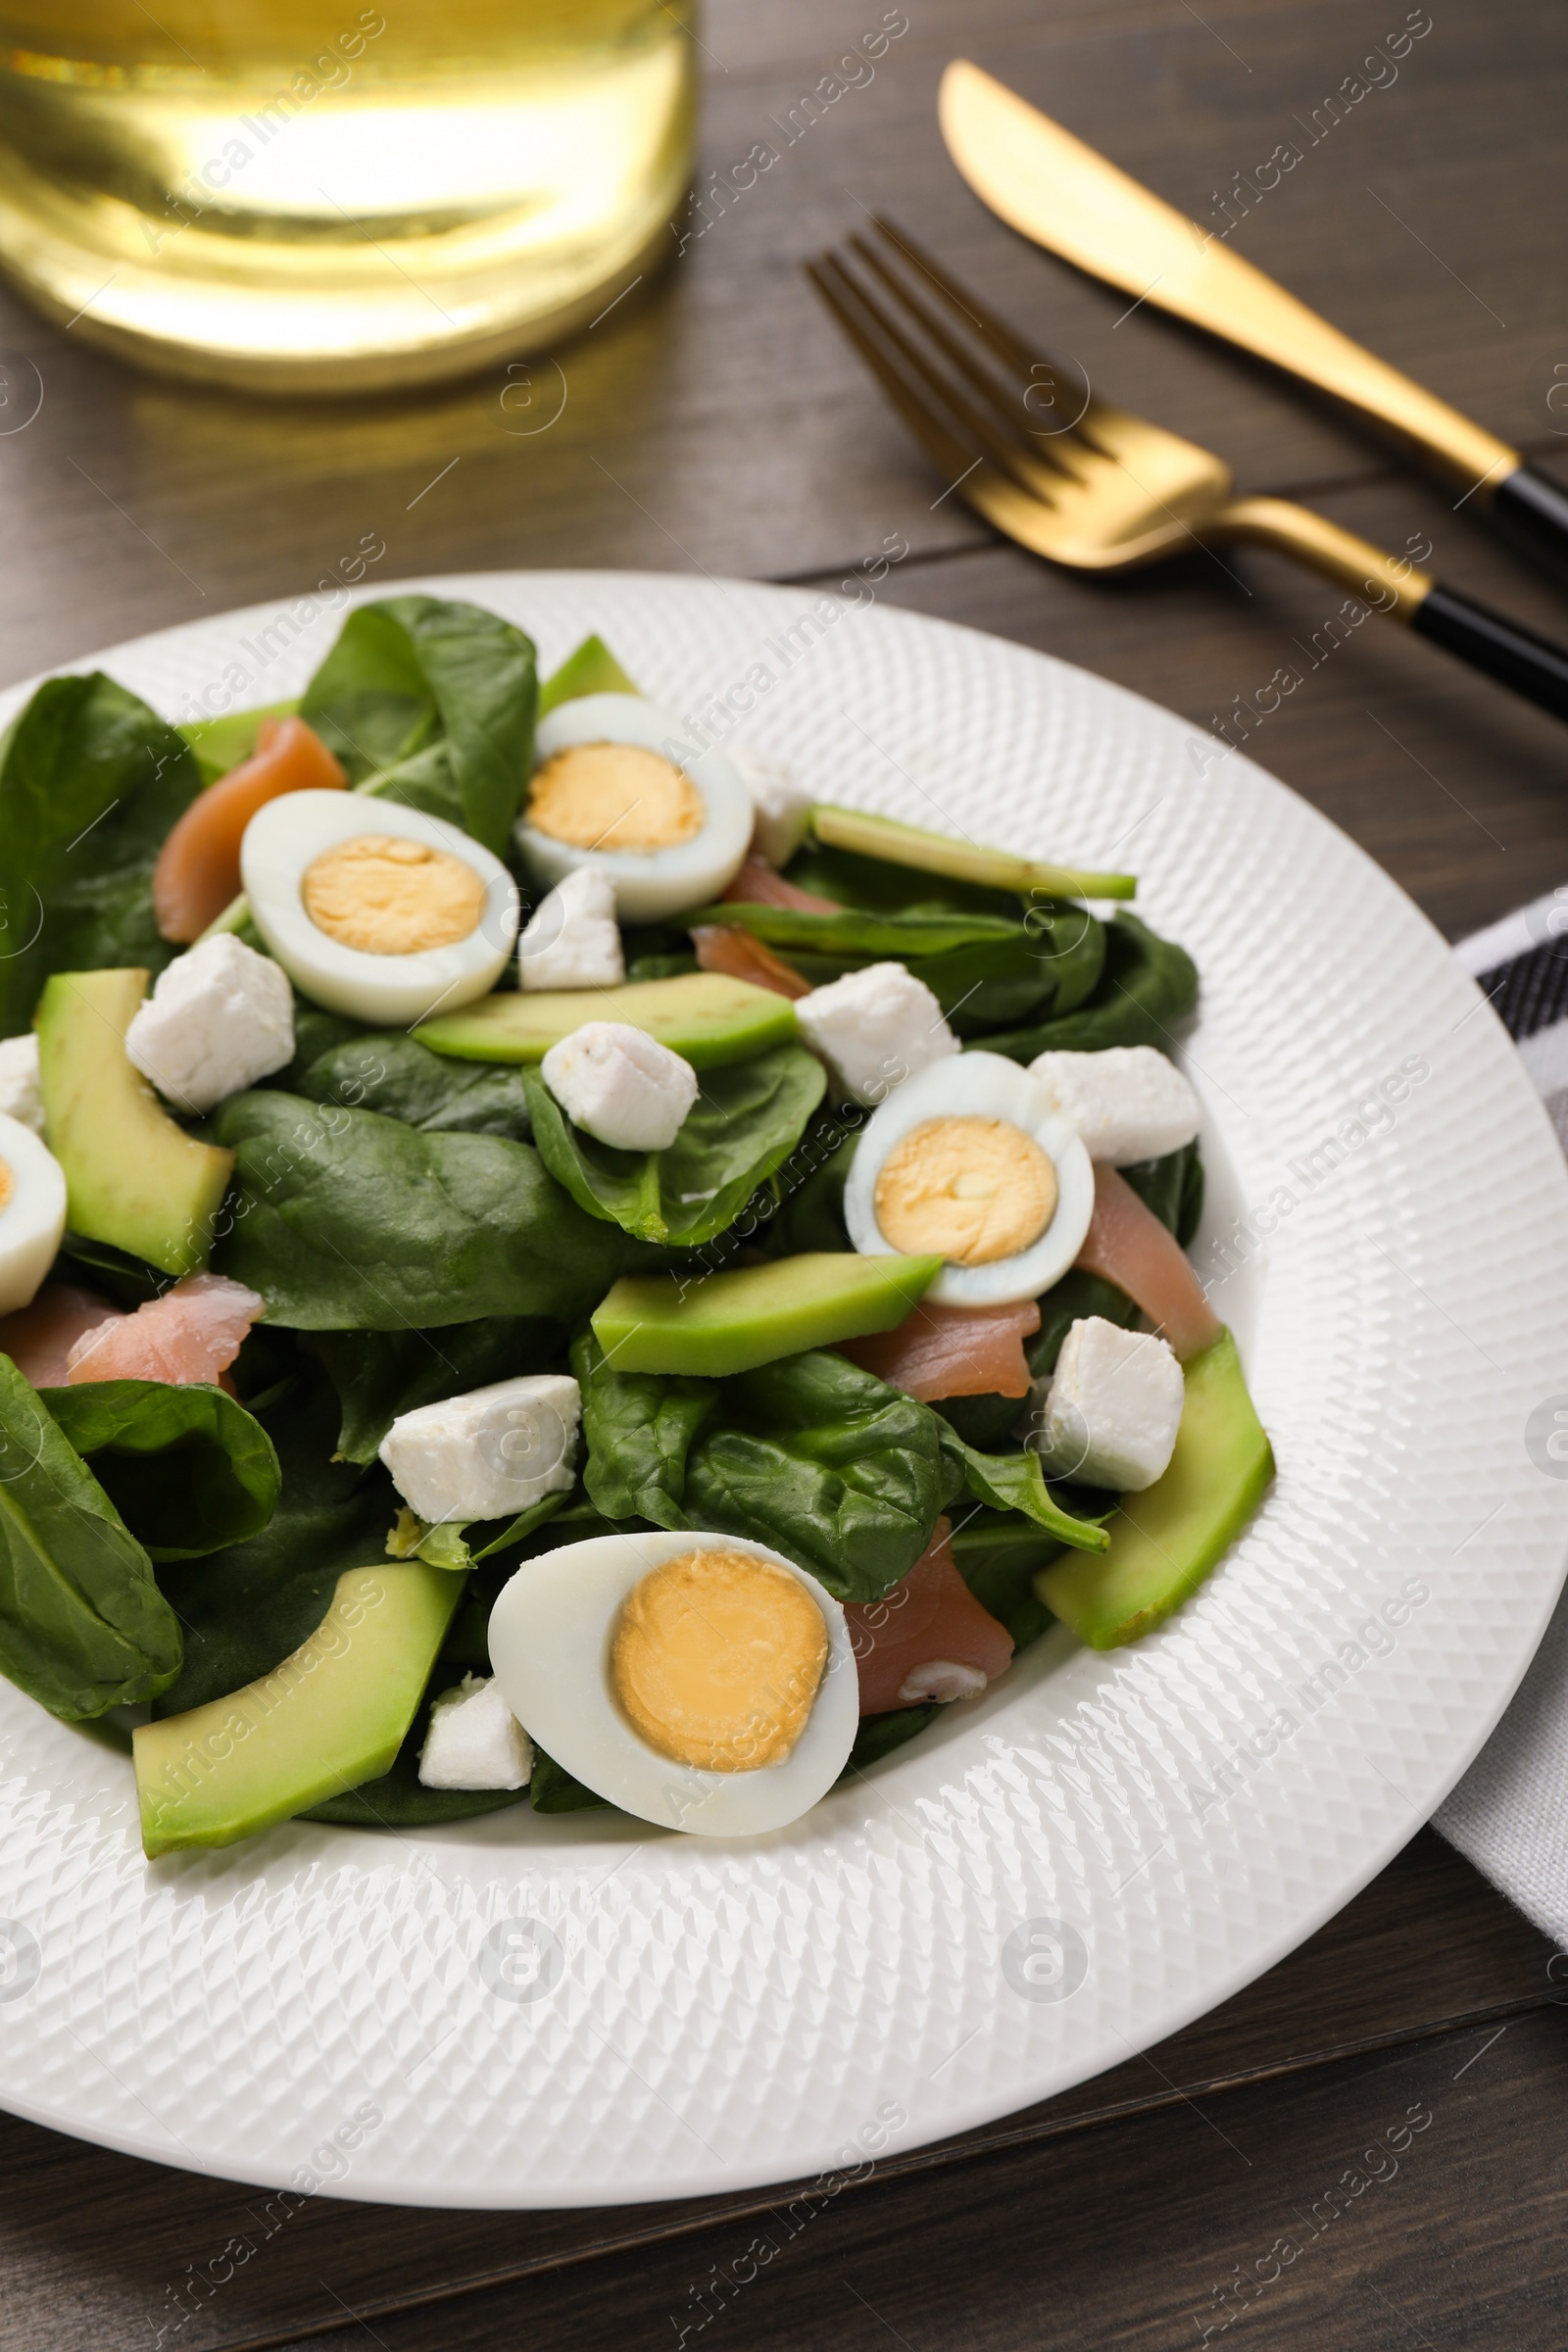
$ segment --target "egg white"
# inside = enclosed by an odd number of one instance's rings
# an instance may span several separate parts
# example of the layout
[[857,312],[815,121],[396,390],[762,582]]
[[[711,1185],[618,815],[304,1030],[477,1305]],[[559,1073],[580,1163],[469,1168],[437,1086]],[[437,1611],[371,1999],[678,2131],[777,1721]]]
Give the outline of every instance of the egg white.
[[[459,827],[395,801],[338,790],[307,790],[281,796],[263,807],[246,827],[241,852],[241,876],[252,918],[270,952],[305,996],[321,1005],[377,1026],[408,1025],[469,1002],[491,989],[509,958],[519,923],[517,885],[500,860]],[[306,911],[301,892],[305,873],[318,856],[352,838],[378,835],[410,838],[466,862],[485,884],[485,903],[478,923],[466,940],[406,955],[382,955],[350,948],[318,927]]]
[[[858,1673],[843,1609],[818,1582],[780,1554],[757,1543],[713,1533],[659,1533],[607,1535],[548,1551],[519,1565],[494,1604],[489,1623],[490,1661],[514,1713],[550,1756],[581,1783],[625,1811],[661,1826],[711,1837],[753,1836],[790,1824],[826,1795],[846,1764],[858,1723]],[[612,1646],[622,1602],[643,1577],[669,1559],[709,1549],[742,1552],[784,1569],[806,1588],[822,1612],[830,1643],[827,1662],[809,1719],[790,1754],[778,1764],[741,1772],[720,1772],[683,1765],[650,1746],[633,1728],[614,1695],[611,1675]]]
[[0,1158],[10,1167],[12,1195],[0,1212],[0,1313],[8,1313],[30,1303],[45,1277],[59,1249],[66,1223],[67,1186],[62,1167],[33,1130],[11,1116],[0,1113]]
[[614,886],[617,917],[632,924],[662,920],[717,899],[739,869],[749,848],[756,816],[752,796],[734,760],[720,748],[677,756],[685,732],[679,717],[642,697],[604,692],[561,705],[539,723],[535,759],[540,765],[562,750],[608,742],[636,746],[670,758],[691,778],[707,811],[702,829],[689,841],[658,850],[585,850],[558,841],[528,824],[525,810],[516,822],[515,839],[532,875],[551,887],[576,867],[588,865],[606,874]]
[[1044,1232],[1025,1250],[988,1263],[966,1266],[950,1261],[924,1296],[934,1303],[958,1307],[1002,1304],[1037,1297],[1068,1271],[1082,1247],[1094,1208],[1094,1175],[1088,1152],[1071,1122],[1054,1108],[1047,1091],[1020,1065],[1002,1055],[975,1051],[945,1058],[903,1081],[873,1114],[860,1136],[844,1192],[844,1215],[855,1250],[863,1254],[900,1254],[882,1234],[875,1213],[876,1183],[893,1149],[914,1128],[930,1120],[952,1117],[997,1118],[1017,1127],[1034,1140],[1054,1165],[1059,1190],[1055,1212]]

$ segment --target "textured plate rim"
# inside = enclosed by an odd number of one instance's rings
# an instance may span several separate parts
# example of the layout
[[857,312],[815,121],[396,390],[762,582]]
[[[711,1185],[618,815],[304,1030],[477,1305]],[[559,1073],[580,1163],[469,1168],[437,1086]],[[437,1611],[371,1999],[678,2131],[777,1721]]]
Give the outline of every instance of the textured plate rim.
[[[1539,1642],[1560,1590],[1568,1547],[1568,1497],[1530,1491],[1542,1531],[1535,1539],[1539,1555],[1524,1580],[1519,1622],[1511,1627],[1505,1655],[1491,1672],[1483,1701],[1472,1700],[1460,1710],[1464,1721],[1437,1742],[1442,1761],[1419,1776],[1419,1808],[1357,1836],[1353,1855],[1325,1873],[1312,1898],[1297,1902],[1271,1933],[1254,1932],[1231,1963],[1213,1968],[1184,1997],[1168,1996],[1152,2015],[1124,2011],[1138,2037],[1124,2040],[1127,2053],[1164,2037],[1254,1980],[1341,1908],[1401,1847],[1471,1762],[1506,1706]],[[469,2177],[448,2187],[392,2160],[359,2166],[344,2180],[321,2183],[342,2196],[459,2207],[608,2204],[720,2193],[800,2178],[822,2156],[824,2171],[834,2161],[827,2135],[814,2142],[792,2141],[787,2154],[751,2151],[736,2164],[685,2165],[672,2177],[667,2156],[649,2154],[639,2168],[572,2181],[570,2195],[540,2195],[533,2180],[478,2181]],[[342,606],[396,592],[431,590],[528,609],[544,635],[543,612],[605,605],[622,606],[627,628],[639,598],[689,611],[692,629],[717,618],[716,599],[742,603],[780,633],[787,626],[786,607],[801,610],[797,592],[658,574],[502,572],[402,582],[317,604],[317,641],[331,634]],[[888,655],[901,640],[936,662],[941,644],[967,643],[970,666],[1000,665],[1031,678],[1043,704],[1079,699],[1111,733],[1163,744],[1174,760],[1178,735],[1188,745],[1208,740],[1140,698],[1054,661],[955,624],[896,611],[870,616]],[[1367,896],[1387,931],[1426,963],[1435,984],[1434,946],[1441,951],[1454,1003],[1468,1003],[1474,987],[1447,972],[1447,952],[1429,923],[1365,855],[1283,785],[1236,756],[1228,782],[1281,823],[1288,810],[1296,832],[1331,862],[1339,884]],[[242,2146],[243,2114],[236,2114],[221,2147],[206,2153],[170,2146],[167,2138],[87,2114],[100,2090],[89,2065],[82,2063],[79,2085],[63,2100],[33,2097],[10,2061],[0,2061],[0,2102],[14,2113],[122,2152],[243,2180],[272,2185],[281,2178],[276,2159],[261,2163]],[[1483,1011],[1471,1037],[1477,1063],[1500,1090],[1518,1158],[1543,1185],[1539,1239],[1557,1250],[1536,1288],[1545,1302],[1568,1303],[1568,1221],[1561,1217],[1568,1182],[1551,1131],[1510,1046],[1491,1014]],[[1061,2090],[1115,2062],[1102,2038],[1078,2058],[1056,2056],[1049,2065],[1013,2065],[1005,2096],[993,2087],[949,2096],[907,2121],[912,2135],[900,2148],[941,2140]],[[193,674],[204,643],[237,639],[245,629],[263,636],[278,609],[259,606],[124,643],[96,658],[122,676],[178,650]],[[941,1747],[918,1743],[902,1765],[894,1758],[881,1775],[904,1788],[923,1780],[942,1792],[944,1768],[936,1760],[974,1739],[965,1727],[949,1725]],[[1056,1663],[1028,1687],[973,1721],[1001,1723],[1040,1688],[1054,1688],[1068,1669]],[[28,1704],[0,1691],[0,1740]],[[0,694],[0,719],[11,715],[36,679]],[[1187,1611],[1153,1642],[1179,1642]],[[907,793],[882,793],[918,815]],[[1135,861],[1154,880],[1154,861],[1145,853]],[[274,698],[254,692],[236,696],[237,703]],[[1247,1268],[1237,1295],[1247,1306]],[[17,1760],[7,1745],[0,1771]],[[832,622],[856,609],[841,606]],[[817,599],[816,612],[838,600]],[[0,1869],[11,1873],[14,1855]],[[1158,1847],[1146,1860],[1158,1863]],[[927,1801],[918,1791],[907,1801]]]

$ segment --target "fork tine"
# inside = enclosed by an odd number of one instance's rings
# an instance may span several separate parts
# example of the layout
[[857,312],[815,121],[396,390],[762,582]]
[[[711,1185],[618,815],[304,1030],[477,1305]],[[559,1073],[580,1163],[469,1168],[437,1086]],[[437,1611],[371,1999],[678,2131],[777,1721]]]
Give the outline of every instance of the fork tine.
[[[946,301],[1020,380],[1024,406],[1038,366],[1053,369],[1054,363],[1030,351],[1007,321],[987,307],[973,293],[952,278],[915,239],[883,215],[873,215],[873,226]],[[1085,375],[1085,405],[1079,416],[1071,425],[1059,426],[1045,434],[1025,425],[1032,446],[1049,440],[1050,451],[1036,448],[1035,454],[1057,466],[1075,481],[1085,478],[1070,460],[1080,455],[1094,461],[1105,454],[1094,433],[1095,413],[1106,414],[1104,403],[1098,401]]]
[[[842,255],[828,257],[842,286],[847,286],[859,310],[872,320],[882,341],[898,356],[905,393],[919,403],[928,417],[933,399],[946,414],[949,428],[956,423],[968,441],[967,449],[957,440],[965,468],[971,469],[977,453],[988,458],[1032,495],[1047,497],[1049,492],[1029,470],[1029,456],[997,431],[972,404],[933,368],[929,358],[862,281],[847,270]],[[901,414],[909,413],[901,401]]]
[[886,216],[873,215],[873,226],[933,286],[999,357],[1016,368],[1027,381],[1038,355],[1032,355],[1011,327],[967,290],[957,285],[908,233],[896,226]]
[[881,385],[915,439],[938,468],[952,477],[972,463],[972,453],[964,448],[918,398],[874,334],[868,332],[859,314],[867,314],[881,326],[882,320],[834,254],[828,253],[805,265],[811,282]]
[[[946,358],[962,390],[957,393],[944,383],[942,396],[996,462],[1003,465],[1031,492],[1049,496],[1049,487],[1041,482],[1036,468],[1045,464],[1070,478],[1077,478],[1059,452],[1036,450],[1028,426],[1014,420],[1015,394],[1011,398],[992,370],[978,360],[971,338],[968,348],[888,264],[880,253],[858,235],[849,242],[862,264],[870,269]],[[995,422],[973,408],[967,396],[978,393],[988,405]]]

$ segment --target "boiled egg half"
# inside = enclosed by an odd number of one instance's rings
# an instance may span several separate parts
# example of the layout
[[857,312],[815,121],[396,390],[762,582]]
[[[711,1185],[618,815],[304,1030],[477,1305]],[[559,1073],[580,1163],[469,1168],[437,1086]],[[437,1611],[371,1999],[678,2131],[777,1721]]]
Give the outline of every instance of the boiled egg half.
[[815,1579],[767,1547],[725,1534],[682,1532],[610,1535],[560,1547],[523,1562],[500,1593],[488,1624],[491,1663],[512,1711],[552,1758],[596,1793],[634,1815],[668,1828],[714,1837],[753,1836],[790,1824],[826,1794],[847,1762],[859,1716],[857,1667],[843,1609]]
[[304,789],[270,801],[248,822],[241,849],[241,876],[252,918],[270,952],[305,996],[323,1006],[375,1025],[408,1025],[467,1003],[492,988],[512,951],[520,916],[517,887],[502,862],[459,827],[400,803],[351,792]]
[[640,697],[607,692],[577,699],[556,708],[538,726],[536,765],[515,836],[534,878],[553,887],[573,869],[589,864],[612,882],[619,919],[632,923],[659,921],[717,899],[740,868],[750,843],[756,814],[751,795],[735,762],[719,748],[691,753],[682,748],[682,722],[671,712]]
[[1054,1109],[1043,1086],[1016,1063],[1001,1055],[975,1051],[949,1056],[909,1077],[876,1109],[860,1136],[845,1190],[844,1214],[853,1244],[861,1254],[939,1254],[948,1261],[925,1297],[940,1305],[979,1307],[1038,1297],[1072,1266],[1088,1232],[1095,1197],[1092,1162],[1072,1123]]
[[58,1250],[67,1220],[67,1185],[62,1167],[35,1132],[17,1119],[0,1113],[0,1315],[27,1305],[35,1296]]

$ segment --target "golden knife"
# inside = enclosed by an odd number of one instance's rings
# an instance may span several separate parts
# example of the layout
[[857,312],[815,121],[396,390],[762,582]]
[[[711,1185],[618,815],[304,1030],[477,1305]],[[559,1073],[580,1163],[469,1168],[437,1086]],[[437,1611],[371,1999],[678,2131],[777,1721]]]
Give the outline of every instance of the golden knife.
[[1568,558],[1568,493],[1515,449],[1339,331],[1257,269],[979,68],[961,59],[946,68],[939,99],[940,125],[951,155],[973,191],[1009,225],[1092,274],[1232,342],[1331,394],[1396,436],[1537,552]]

